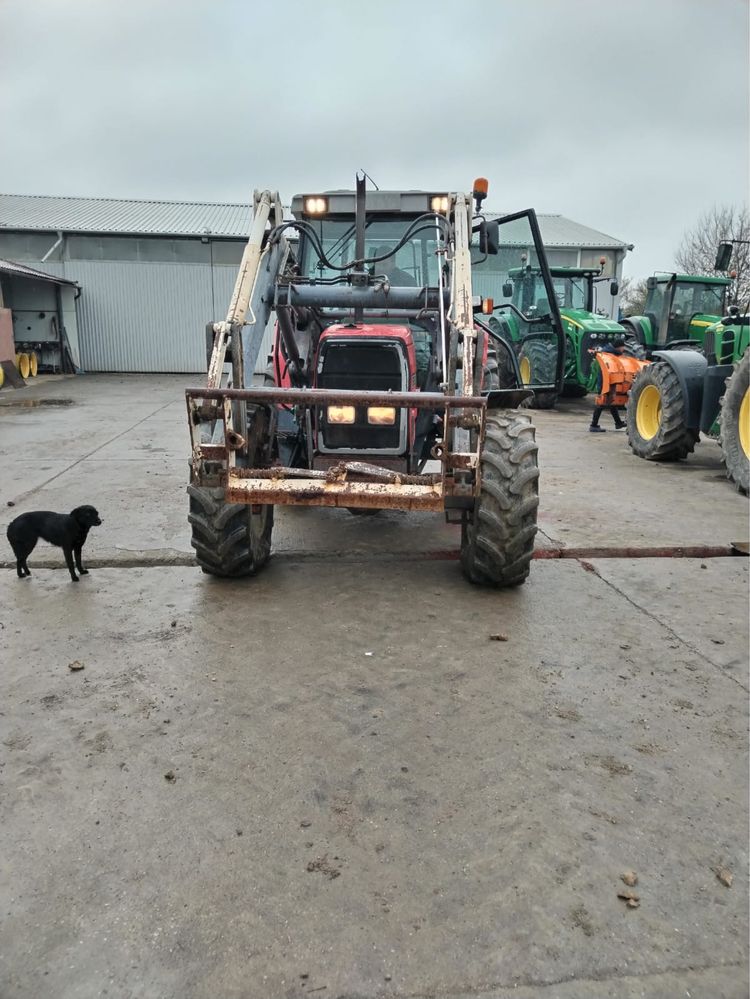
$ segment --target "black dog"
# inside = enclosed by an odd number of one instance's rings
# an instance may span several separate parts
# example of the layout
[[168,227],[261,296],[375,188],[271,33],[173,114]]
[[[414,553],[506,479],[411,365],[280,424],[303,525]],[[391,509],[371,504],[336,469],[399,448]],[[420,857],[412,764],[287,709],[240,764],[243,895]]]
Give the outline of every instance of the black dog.
[[90,528],[102,523],[97,511],[93,506],[85,505],[76,508],[69,514],[61,514],[45,511],[25,513],[14,519],[7,528],[7,536],[17,560],[17,573],[19,578],[31,576],[26,561],[40,538],[48,543],[62,548],[72,581],[78,581],[73,562],[81,574],[89,573],[81,564],[81,552]]

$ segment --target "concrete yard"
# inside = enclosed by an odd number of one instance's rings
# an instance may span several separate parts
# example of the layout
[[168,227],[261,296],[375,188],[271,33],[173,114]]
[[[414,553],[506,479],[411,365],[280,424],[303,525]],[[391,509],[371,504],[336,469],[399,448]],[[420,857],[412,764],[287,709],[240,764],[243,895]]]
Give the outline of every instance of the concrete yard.
[[[32,578],[17,580],[6,544],[0,586],[2,729],[0,996],[4,999],[294,999],[308,995],[357,999],[623,999],[748,996],[748,560],[741,557],[539,559],[520,589],[495,593],[466,584],[454,558],[459,532],[436,517],[389,513],[361,519],[339,510],[278,510],[273,561],[257,579],[227,582],[208,578],[192,565],[186,517],[187,432],[182,377],[89,376],[38,380],[24,391],[0,391],[1,526],[25,510],[96,504],[103,518],[83,553],[93,572],[72,586],[59,552],[42,545],[31,558]],[[720,548],[748,539],[748,504],[725,479],[717,445],[708,441],[681,465],[653,465],[632,457],[623,434],[588,435],[588,400],[536,415],[542,472],[539,549]],[[639,908],[618,897],[625,871],[636,871]]]

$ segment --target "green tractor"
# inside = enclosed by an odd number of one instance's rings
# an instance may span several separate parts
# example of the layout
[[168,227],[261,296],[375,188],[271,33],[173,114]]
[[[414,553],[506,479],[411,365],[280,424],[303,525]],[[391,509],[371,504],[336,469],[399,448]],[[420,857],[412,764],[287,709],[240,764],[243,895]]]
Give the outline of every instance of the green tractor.
[[701,433],[719,439],[728,476],[742,492],[748,492],[750,478],[750,317],[736,312],[705,329],[703,350],[679,349],[656,350],[652,355],[653,363],[644,368],[635,379],[629,395],[627,409],[628,440],[634,453],[644,459],[663,462],[683,459],[693,451]]
[[647,278],[647,297],[643,315],[631,316],[623,319],[622,324],[635,339],[645,348],[662,347],[666,345],[702,348],[707,330],[727,314],[727,297],[732,278],[664,273]]
[[[590,351],[606,343],[634,340],[623,326],[597,312],[597,283],[609,280],[609,293],[614,297],[619,292],[617,282],[602,275],[601,271],[593,268],[550,267],[550,273],[565,335],[564,381],[562,395],[572,397],[581,397],[596,389],[599,371]],[[523,266],[509,270],[508,279],[503,286],[503,296],[511,301],[513,311],[494,320],[503,327],[502,333],[516,345],[521,376],[525,384],[532,384],[544,376],[544,381],[553,381],[558,349],[547,331],[544,319],[549,310],[540,269],[524,262]],[[556,393],[537,393],[529,404],[535,408],[552,408],[556,400]]]
[[[650,279],[646,313],[650,302],[659,308],[652,316],[658,318],[657,343],[665,348],[648,351],[653,362],[638,373],[630,392],[627,408],[628,439],[633,452],[643,459],[663,462],[683,459],[693,451],[701,433],[719,440],[728,478],[745,494],[750,489],[750,316],[735,305],[727,307],[725,318],[712,317],[711,310],[724,306],[730,278],[672,276]],[[717,255],[716,270],[727,270],[732,246],[725,242]],[[656,329],[648,315],[634,319]]]

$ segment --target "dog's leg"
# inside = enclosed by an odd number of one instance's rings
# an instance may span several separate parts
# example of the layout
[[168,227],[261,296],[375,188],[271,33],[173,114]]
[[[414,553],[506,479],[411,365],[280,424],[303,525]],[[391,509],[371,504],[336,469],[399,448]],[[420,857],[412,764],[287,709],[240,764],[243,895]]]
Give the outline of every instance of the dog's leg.
[[72,549],[65,547],[63,550],[67,566],[71,576],[71,581],[78,581],[78,577],[75,572]]
[[74,550],[75,563],[78,570],[79,574],[88,574],[88,570],[83,567],[81,563],[82,546],[77,546]]
[[17,560],[17,574],[20,579],[24,578],[26,574],[24,568],[23,559],[19,558]]

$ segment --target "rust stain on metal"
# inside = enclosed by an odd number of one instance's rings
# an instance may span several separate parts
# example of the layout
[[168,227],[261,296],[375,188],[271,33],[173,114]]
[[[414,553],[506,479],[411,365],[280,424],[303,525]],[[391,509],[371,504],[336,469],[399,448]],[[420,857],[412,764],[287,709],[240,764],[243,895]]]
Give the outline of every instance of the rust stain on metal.
[[344,403],[370,405],[393,406],[397,408],[446,409],[466,408],[483,410],[486,406],[486,398],[478,396],[451,396],[440,393],[414,392],[382,392],[329,389],[296,389],[256,387],[250,389],[216,388],[189,388],[185,390],[187,399],[218,400],[242,400],[266,405],[280,403],[289,405],[314,406]]
[[246,443],[245,439],[238,431],[228,430],[226,434],[226,444],[229,449],[234,450],[240,450],[246,447]]
[[226,494],[228,501],[245,503],[370,508],[378,509],[387,508],[414,510],[441,510],[443,506],[443,492],[439,483],[423,484],[400,484],[389,482],[367,482],[343,480],[339,479],[333,482],[318,479],[245,478],[233,472],[228,476]]

